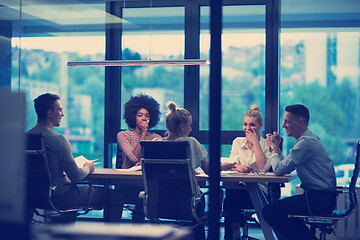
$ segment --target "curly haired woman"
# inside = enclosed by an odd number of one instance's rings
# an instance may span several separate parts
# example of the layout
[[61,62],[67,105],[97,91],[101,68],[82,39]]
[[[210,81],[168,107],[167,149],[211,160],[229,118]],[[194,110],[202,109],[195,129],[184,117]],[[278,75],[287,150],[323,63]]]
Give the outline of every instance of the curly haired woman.
[[143,94],[138,94],[137,96],[132,96],[128,102],[124,106],[124,113],[123,117],[129,129],[118,133],[117,138],[118,143],[122,150],[123,159],[123,163],[122,168],[129,168],[133,166],[138,165],[142,162],[140,160],[141,150],[140,141],[145,140],[151,140],[161,136],[157,134],[149,132],[148,130],[153,127],[156,126],[159,121],[160,117],[160,105],[155,99],[150,96]]
[[[123,161],[122,168],[125,169],[141,164],[141,150],[140,141],[145,140],[151,140],[160,137],[158,134],[147,131],[158,124],[160,117],[159,103],[151,96],[143,94],[139,94],[135,96],[131,96],[130,100],[124,104],[124,113],[123,117],[129,129],[124,131],[120,131],[117,135],[117,140],[122,152],[122,157]],[[132,221],[136,223],[140,223],[144,222],[145,216],[144,216],[142,200],[138,199],[131,203],[135,204],[135,208],[132,212]],[[142,188],[126,187],[122,186],[120,190],[125,196],[138,196],[139,192],[143,190]]]

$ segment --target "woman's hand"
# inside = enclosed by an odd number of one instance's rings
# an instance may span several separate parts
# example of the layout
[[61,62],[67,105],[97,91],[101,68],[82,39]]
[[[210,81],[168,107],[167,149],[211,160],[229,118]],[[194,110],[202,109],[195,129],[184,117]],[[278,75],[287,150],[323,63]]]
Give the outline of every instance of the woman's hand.
[[145,133],[146,134],[148,130],[149,126],[149,120],[144,120],[146,121],[142,121],[139,126],[140,130],[141,128],[142,133]]
[[246,137],[247,137],[248,142],[249,142],[254,145],[258,144],[259,142],[259,138],[255,131],[254,132],[251,128],[247,135]]
[[233,170],[238,171],[242,173],[247,173],[251,171],[253,169],[248,165],[240,165],[236,164],[235,166],[236,167],[230,170]]
[[225,162],[227,163],[222,163],[221,165],[221,169],[222,171],[226,171],[230,170],[234,168],[236,164],[235,162],[231,163],[232,162]]

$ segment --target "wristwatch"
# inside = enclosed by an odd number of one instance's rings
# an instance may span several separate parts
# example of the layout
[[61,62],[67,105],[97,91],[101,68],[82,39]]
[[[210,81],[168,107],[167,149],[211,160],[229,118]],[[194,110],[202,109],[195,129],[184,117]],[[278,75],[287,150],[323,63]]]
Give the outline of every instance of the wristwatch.
[[271,147],[273,146],[269,147],[269,151],[270,153],[277,148],[275,147]]

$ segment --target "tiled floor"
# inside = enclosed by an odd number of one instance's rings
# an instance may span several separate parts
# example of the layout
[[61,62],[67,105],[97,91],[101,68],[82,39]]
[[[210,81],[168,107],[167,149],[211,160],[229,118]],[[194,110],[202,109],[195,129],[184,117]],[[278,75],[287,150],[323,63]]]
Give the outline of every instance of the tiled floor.
[[[249,233],[248,235],[254,238],[260,239],[261,240],[265,239],[261,229],[257,227],[255,226],[257,225],[253,225],[256,227],[250,227],[249,229]],[[224,229],[222,226],[220,229],[220,240],[223,240],[224,238]]]

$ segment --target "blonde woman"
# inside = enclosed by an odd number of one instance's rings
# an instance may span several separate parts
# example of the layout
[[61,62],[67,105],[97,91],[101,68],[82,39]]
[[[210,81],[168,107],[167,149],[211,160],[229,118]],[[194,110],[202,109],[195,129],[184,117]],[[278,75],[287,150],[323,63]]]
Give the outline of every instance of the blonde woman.
[[[261,137],[260,130],[263,125],[263,118],[259,108],[257,105],[252,105],[249,111],[245,114],[243,122],[243,129],[245,133],[246,137],[238,137],[233,141],[230,156],[230,162],[235,162],[235,167],[231,170],[234,170],[245,173],[250,171],[265,172],[269,171],[271,165],[269,161],[270,155],[269,149],[266,145],[266,140]],[[242,213],[242,209],[252,209],[253,207],[250,197],[246,188],[242,189],[230,189],[226,190],[226,197],[224,201],[225,223],[225,240],[241,239],[240,228],[244,226],[245,222],[245,218]],[[267,195],[267,184],[266,183],[259,185]]]
[[[189,111],[183,108],[178,108],[174,102],[169,102],[167,105],[168,109],[168,113],[166,115],[166,137],[157,139],[154,140],[173,141],[188,141],[190,146],[191,152],[191,158],[193,170],[194,170],[200,167],[207,175],[209,171],[209,164],[206,158],[207,152],[203,146],[193,137],[188,136],[192,129],[192,117]],[[204,226],[199,224],[195,229],[195,239],[205,239],[205,233]],[[197,210],[199,216],[204,212],[205,205],[205,201],[203,197],[202,200],[198,205],[198,209]],[[236,165],[233,163],[226,164],[222,164],[222,170],[228,170],[234,167]],[[197,190],[200,195],[201,193],[199,187],[197,185]]]

